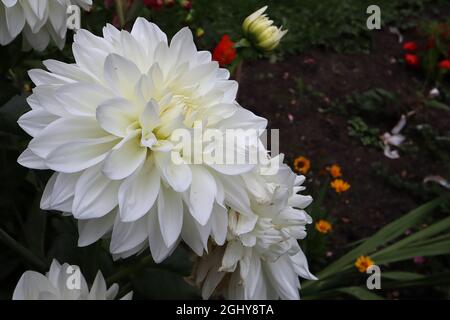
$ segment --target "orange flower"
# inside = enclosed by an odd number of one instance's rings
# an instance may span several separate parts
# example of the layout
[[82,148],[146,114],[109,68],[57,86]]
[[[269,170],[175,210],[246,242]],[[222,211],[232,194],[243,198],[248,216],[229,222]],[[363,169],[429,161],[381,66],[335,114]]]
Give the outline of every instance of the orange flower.
[[332,231],[332,225],[328,221],[321,219],[315,225],[316,230],[321,233],[326,234]]
[[365,273],[368,268],[374,264],[374,261],[368,256],[362,256],[358,257],[354,264],[357,269],[362,273]]
[[302,174],[306,174],[310,169],[310,160],[302,156],[298,156],[294,161],[294,169],[298,172]]
[[342,176],[341,169],[340,165],[334,164],[330,167],[327,167],[326,169],[330,174],[333,178],[337,178]]
[[331,186],[337,193],[341,193],[346,191],[350,188],[350,184],[341,179],[335,179],[335,180],[331,182]]
[[228,35],[224,35],[221,39],[217,46],[213,49],[212,59],[218,62],[220,66],[224,66],[228,65],[232,63],[236,57],[236,50],[234,47],[234,42],[230,39]]

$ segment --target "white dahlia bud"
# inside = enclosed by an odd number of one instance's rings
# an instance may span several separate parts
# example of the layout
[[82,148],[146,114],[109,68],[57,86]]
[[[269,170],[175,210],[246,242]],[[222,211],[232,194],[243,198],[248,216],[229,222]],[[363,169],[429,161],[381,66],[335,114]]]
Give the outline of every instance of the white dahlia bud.
[[10,43],[23,31],[25,47],[30,46],[36,50],[41,51],[45,49],[51,38],[60,49],[64,46],[67,29],[67,9],[69,5],[77,5],[85,10],[89,10],[92,4],[92,0],[15,0],[0,0],[0,45],[6,45]]
[[274,50],[279,44],[282,38],[289,30],[282,30],[282,27],[279,28],[273,25],[273,21],[269,19],[267,15],[262,13],[266,12],[267,6],[264,7],[256,11],[247,17],[244,21],[242,26],[244,35],[250,42],[253,46],[262,51],[267,52]]
[[[99,270],[90,290],[84,277],[78,267],[65,263],[61,265],[54,259],[49,270],[45,276],[35,271],[26,271],[21,277],[17,284],[13,294],[13,300],[112,300],[116,298],[120,287],[115,283],[109,288],[107,288],[106,282],[101,272]],[[121,300],[131,300],[133,293],[131,291],[121,298]]]

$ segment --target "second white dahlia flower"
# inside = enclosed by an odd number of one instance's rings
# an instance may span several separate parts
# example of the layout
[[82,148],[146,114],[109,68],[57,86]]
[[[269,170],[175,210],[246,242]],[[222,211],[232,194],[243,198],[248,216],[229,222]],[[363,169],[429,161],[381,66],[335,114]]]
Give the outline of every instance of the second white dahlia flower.
[[[301,185],[306,178],[302,176],[297,176],[284,164],[277,175],[259,175],[256,171],[242,176],[251,194],[251,208],[257,220],[247,218],[234,209],[229,209],[229,225],[226,245],[221,247],[214,247],[209,254],[199,259],[194,275],[195,282],[202,286],[202,296],[206,299],[215,292],[224,296],[228,299],[250,299],[254,300],[277,299],[299,299],[299,277],[315,281],[316,277],[309,272],[307,260],[296,240],[306,237],[305,225],[313,222],[304,210],[312,201],[312,197],[296,194],[305,189]],[[279,161],[275,157],[272,161]]]
[[[260,129],[266,127],[266,121],[236,104],[237,83],[228,79],[230,73],[211,60],[211,53],[197,50],[190,30],[185,28],[178,32],[169,43],[165,34],[155,25],[139,17],[130,32],[120,31],[110,25],[104,28],[102,37],[96,36],[85,30],[79,30],[74,38],[73,51],[76,63],[68,64],[53,60],[43,61],[48,70],[32,70],[28,73],[36,86],[28,100],[32,110],[19,118],[19,125],[33,137],[28,147],[18,159],[19,163],[30,168],[56,170],[47,184],[41,202],[41,208],[71,213],[79,222],[79,246],[87,246],[111,231],[110,252],[119,257],[125,257],[139,252],[149,244],[154,260],[159,262],[169,256],[181,238],[200,254],[207,246],[208,239],[211,234],[219,245],[224,243],[227,230],[227,205],[237,206],[250,200],[230,179],[251,170],[255,166],[251,164],[192,163],[191,156],[183,151],[173,139],[178,128],[191,132],[199,122],[203,128],[224,132],[228,129]],[[249,147],[238,143],[232,152],[247,154]],[[179,155],[180,164],[173,161],[173,154]],[[199,153],[211,151],[211,145]]]
[[[107,288],[106,282],[101,272],[99,270],[90,290],[83,275],[77,267],[65,263],[61,265],[54,259],[46,276],[34,271],[27,271],[22,275],[15,288],[12,299],[15,300],[112,300],[116,298],[120,287],[115,283],[109,288]],[[131,300],[133,293],[131,291],[121,298],[121,300]]]
[[0,0],[0,45],[6,45],[13,41],[23,31],[25,47],[30,46],[39,51],[45,50],[51,38],[60,49],[64,46],[67,29],[67,9],[69,5],[77,5],[83,9],[88,11],[92,4],[92,0]]

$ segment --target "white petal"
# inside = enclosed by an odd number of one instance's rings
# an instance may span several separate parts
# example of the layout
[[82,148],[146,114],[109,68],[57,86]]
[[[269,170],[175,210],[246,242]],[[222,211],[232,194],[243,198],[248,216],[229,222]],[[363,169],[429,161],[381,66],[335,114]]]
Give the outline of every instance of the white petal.
[[123,56],[132,61],[133,61],[142,73],[148,72],[147,71],[149,63],[146,52],[145,48],[143,48],[141,44],[136,41],[136,40],[129,32],[122,30],[120,34],[120,39]]
[[140,117],[140,121],[144,131],[146,130],[151,131],[158,125],[160,121],[159,118],[159,107],[156,101],[152,99],[147,104],[144,111]]
[[106,300],[114,300],[117,295],[119,291],[119,287],[117,283],[113,283],[110,288],[107,290],[106,295]]
[[295,272],[301,277],[305,279],[312,280],[318,280],[309,270],[308,263],[306,257],[301,249],[300,249],[296,255],[290,257],[291,261],[292,261]]
[[66,111],[72,115],[79,116],[96,116],[97,107],[106,100],[110,99],[114,94],[104,87],[96,84],[86,83],[77,83],[62,86],[56,90],[56,97],[64,107]]
[[203,242],[202,238],[197,227],[198,223],[192,217],[188,210],[184,210],[184,216],[182,229],[181,236],[183,240],[198,256],[202,256],[205,248]]
[[72,44],[72,51],[76,62],[82,71],[90,76],[94,79],[101,80],[103,79],[104,67],[104,62],[107,56],[107,52],[94,48],[81,46],[77,43]]
[[68,143],[58,147],[48,154],[46,158],[46,165],[53,170],[69,173],[77,172],[91,167],[99,163],[104,160],[108,153],[118,141],[113,137],[103,137],[105,138],[100,138]]
[[147,223],[149,239],[149,243],[150,249],[153,259],[157,263],[159,263],[166,259],[169,256],[176,246],[176,242],[172,247],[167,247],[164,241],[161,233],[160,224],[158,218],[158,214],[154,206],[150,211],[151,212],[147,215]]
[[5,10],[6,22],[11,37],[15,38],[22,30],[25,24],[25,17],[21,8],[20,5],[16,5],[10,7],[6,6]]
[[24,114],[18,119],[18,123],[20,127],[33,137],[37,135],[49,125],[49,124],[58,119],[58,117],[48,112],[44,109],[34,109]]
[[120,137],[125,137],[127,134],[127,128],[132,124],[138,120],[138,111],[135,106],[127,100],[122,98],[113,98],[105,101],[99,105],[96,111],[96,116],[97,120],[102,128],[110,133]]
[[182,227],[183,221],[183,206],[181,196],[176,192],[168,188],[161,186],[159,194],[157,203],[158,207],[158,218],[160,226],[162,236],[167,247],[171,247],[178,239],[180,235]]
[[123,57],[116,54],[109,54],[105,60],[104,71],[104,78],[109,87],[112,91],[120,93],[123,97],[130,98],[134,98],[135,86],[140,78],[141,74],[140,70],[136,66],[133,62]]
[[28,74],[30,78],[36,86],[43,85],[55,84],[56,85],[62,85],[70,83],[74,83],[75,81],[71,79],[55,74],[46,71],[41,69],[33,69],[28,71]]
[[291,206],[301,209],[305,209],[307,207],[312,203],[313,199],[311,196],[299,195],[294,195],[290,198],[289,199],[288,204]]
[[21,277],[18,282],[14,291],[12,299],[15,300],[39,300],[41,293],[47,293],[55,298],[58,297],[58,293],[56,289],[51,285],[50,281],[46,277],[39,273],[34,271],[26,271]]
[[220,129],[241,129],[245,130],[249,129],[258,130],[264,130],[267,125],[267,119],[257,116],[250,111],[242,107],[237,109],[235,113],[230,117],[220,122]]
[[188,188],[191,183],[192,179],[192,173],[190,167],[184,163],[180,164],[175,164],[170,157],[170,153],[160,152],[155,152],[155,158],[156,164],[161,171],[163,176],[167,182],[175,191],[180,192],[184,192]]
[[167,37],[164,32],[161,31],[159,27],[155,24],[149,22],[143,18],[138,17],[135,22],[132,29],[131,34],[142,46],[146,51],[149,55],[153,53],[155,49],[159,42],[163,42],[167,43]]
[[147,148],[141,146],[140,143],[139,131],[136,131],[125,138],[119,147],[111,152],[105,159],[102,170],[105,175],[111,179],[116,180],[120,180],[129,176],[139,168],[143,163],[146,157],[147,152]]
[[113,229],[110,246],[110,251],[114,254],[125,252],[134,248],[138,246],[147,239],[148,233],[146,222],[147,217],[142,217],[141,219],[131,222],[122,222],[119,216],[117,216]]
[[105,235],[109,231],[111,230],[115,220],[115,211],[113,211],[104,216],[99,218],[83,220],[78,220],[78,231],[79,235],[78,242],[78,246],[81,247],[87,246],[95,242]]
[[219,270],[220,271],[233,272],[236,268],[239,261],[243,257],[244,253],[244,248],[242,245],[239,241],[231,241],[233,242],[229,242],[226,249],[222,260],[222,264]]
[[14,39],[10,34],[6,23],[5,10],[4,6],[0,5],[0,45],[6,45],[10,43]]
[[[42,157],[46,157],[50,152],[58,147],[68,143],[105,137],[107,134],[100,128],[94,119],[78,117],[76,118],[61,118],[52,122],[33,139],[31,141],[29,145],[30,148],[33,152]],[[25,117],[26,123],[29,116]]]
[[43,28],[38,31],[35,33],[31,30],[29,25],[27,24],[26,23],[23,29],[23,34],[25,38],[29,45],[37,51],[43,51],[48,45],[50,41],[50,36],[48,32]]
[[101,272],[102,271],[98,271],[95,279],[92,285],[91,289],[89,293],[88,300],[104,300],[106,297],[106,282]]
[[192,174],[192,181],[190,189],[190,203],[191,213],[196,220],[202,225],[206,224],[210,218],[217,190],[215,181],[213,176],[205,169],[200,166],[191,166]]
[[45,160],[41,158],[36,155],[28,148],[21,153],[21,154],[17,160],[18,163],[23,166],[28,168],[35,169],[48,169],[48,168],[45,163]]
[[271,283],[282,299],[291,300],[299,300],[299,281],[297,275],[294,270],[290,262],[289,256],[286,255],[281,257],[274,262],[269,262],[264,264],[266,273]]
[[108,213],[118,205],[118,197],[117,195],[120,183],[116,181],[112,181],[103,175],[98,164],[97,166],[87,169],[80,177],[76,185],[72,211],[75,218],[80,219],[88,219],[101,217]]
[[228,221],[227,209],[215,203],[213,209],[211,217],[211,224],[212,232],[215,242],[219,245],[223,245],[225,242],[227,233]]
[[147,159],[141,169],[136,171],[133,175],[127,178],[121,185],[119,191],[119,200],[120,214],[122,221],[127,222],[137,220],[148,212],[154,204],[159,192],[160,186],[160,176],[151,159]]
[[51,59],[43,61],[44,66],[50,71],[55,74],[71,79],[82,82],[86,82],[91,83],[89,82],[95,81],[76,64],[69,64],[55,60]]
[[[219,179],[222,184],[224,188],[225,198],[225,203],[231,207],[238,212],[245,215],[252,215],[252,211],[250,207],[250,200],[248,195],[241,177],[237,176],[220,176]],[[217,180],[217,174],[216,177]]]
[[262,272],[261,267],[261,262],[260,258],[255,256],[256,255],[252,255],[252,257],[250,261],[249,272],[247,273],[247,277],[243,279],[243,280],[245,284],[245,293],[250,300],[253,296],[254,296],[259,282],[263,281],[262,277],[261,276]]

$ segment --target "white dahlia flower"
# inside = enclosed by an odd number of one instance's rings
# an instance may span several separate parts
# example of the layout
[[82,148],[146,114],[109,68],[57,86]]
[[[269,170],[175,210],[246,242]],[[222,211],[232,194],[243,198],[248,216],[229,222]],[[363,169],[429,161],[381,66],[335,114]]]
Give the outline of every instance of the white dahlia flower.
[[251,195],[251,207],[257,219],[248,219],[233,209],[229,209],[229,225],[226,246],[216,247],[207,255],[199,259],[194,275],[195,282],[202,286],[202,295],[205,300],[215,292],[223,295],[228,299],[299,299],[299,277],[312,280],[317,279],[309,271],[306,258],[298,244],[297,239],[302,239],[306,236],[305,225],[312,222],[311,218],[304,210],[312,201],[312,197],[296,194],[305,189],[300,185],[305,181],[305,176],[297,176],[284,164],[277,175],[260,175],[253,173],[242,175]]
[[[118,285],[114,284],[108,289],[104,278],[101,272],[98,272],[90,290],[89,289],[85,279],[78,268],[65,263],[61,265],[54,259],[49,270],[45,276],[40,273],[33,271],[26,271],[21,277],[17,284],[13,294],[13,300],[113,300],[117,296],[119,289]],[[121,298],[121,300],[131,300],[133,293],[131,291]]]
[[93,0],[0,0],[0,45],[6,45],[10,43],[23,31],[25,48],[30,46],[36,50],[41,51],[45,49],[51,38],[60,49],[64,46],[67,29],[67,9],[69,5],[77,5],[85,10],[89,10]]
[[[208,51],[197,51],[190,29],[185,28],[178,32],[169,44],[165,35],[156,25],[138,17],[130,33],[108,25],[103,29],[103,37],[96,36],[85,30],[79,30],[74,38],[73,51],[76,63],[68,64],[52,60],[43,61],[48,70],[32,70],[28,73],[36,86],[28,100],[32,109],[18,120],[20,126],[34,138],[17,161],[28,168],[56,170],[47,184],[41,202],[41,208],[69,213],[79,220],[79,246],[89,245],[112,230],[110,250],[116,257],[126,257],[139,252],[149,244],[154,260],[160,262],[172,252],[181,238],[199,254],[205,249],[210,234],[219,245],[224,243],[227,230],[227,205],[238,206],[249,201],[247,194],[233,184],[234,177],[253,169],[254,165],[248,164],[192,163],[190,154],[183,152],[185,145],[180,147],[174,136],[178,128],[191,132],[197,122],[204,128],[224,132],[228,129],[265,129],[266,121],[236,104],[237,82],[229,80],[229,72],[218,67]],[[251,148],[240,142],[231,151],[246,155]],[[221,148],[210,144],[200,151],[200,156]],[[173,161],[173,154],[178,155],[179,164]]]

